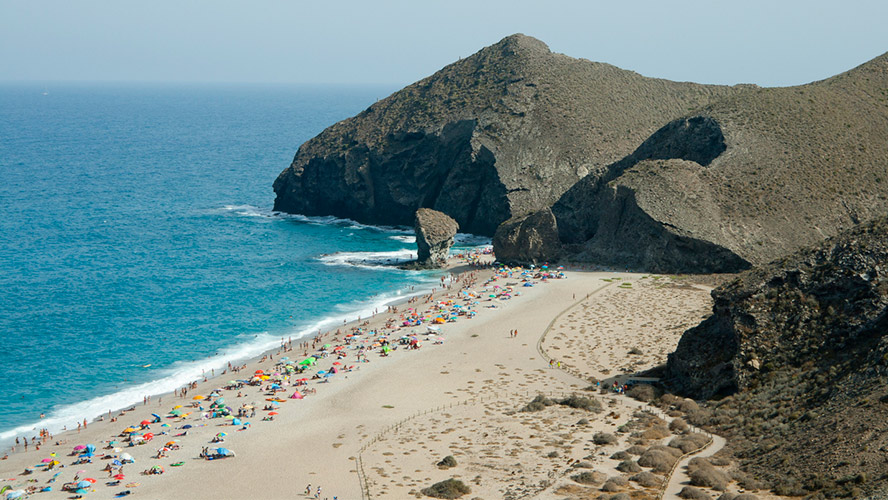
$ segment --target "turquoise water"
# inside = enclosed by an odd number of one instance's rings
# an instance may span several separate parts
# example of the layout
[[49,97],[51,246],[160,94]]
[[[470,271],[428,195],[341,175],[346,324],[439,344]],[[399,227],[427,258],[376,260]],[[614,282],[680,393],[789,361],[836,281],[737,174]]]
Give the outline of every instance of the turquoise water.
[[402,271],[377,265],[389,259],[407,259],[415,247],[406,229],[369,227],[341,220],[272,214],[272,180],[290,163],[298,145],[336,121],[356,113],[394,89],[374,87],[166,86],[60,84],[0,86],[0,345],[0,441],[31,434],[41,412],[48,417],[38,424],[53,429],[140,401],[144,395],[172,390],[212,369],[278,345],[282,337],[296,337],[368,311],[387,300],[406,294],[412,284],[433,286],[435,274]]

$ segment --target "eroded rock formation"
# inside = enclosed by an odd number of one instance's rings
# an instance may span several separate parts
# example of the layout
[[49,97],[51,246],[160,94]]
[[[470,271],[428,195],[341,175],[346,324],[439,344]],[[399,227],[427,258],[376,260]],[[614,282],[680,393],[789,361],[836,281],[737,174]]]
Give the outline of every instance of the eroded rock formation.
[[424,268],[439,267],[448,258],[450,248],[454,245],[454,238],[460,227],[455,220],[443,213],[429,209],[422,208],[416,211],[414,227],[418,249],[418,255],[416,266]]

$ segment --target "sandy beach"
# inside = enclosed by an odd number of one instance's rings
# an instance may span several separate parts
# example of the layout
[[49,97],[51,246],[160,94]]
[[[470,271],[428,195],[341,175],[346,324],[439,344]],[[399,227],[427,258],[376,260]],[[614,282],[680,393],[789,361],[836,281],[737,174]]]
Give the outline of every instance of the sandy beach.
[[[191,408],[193,395],[207,395],[230,380],[251,376],[257,370],[272,371],[282,356],[303,360],[302,349],[270,353],[273,359],[253,360],[238,375],[225,374],[200,384],[183,398],[166,394],[117,417],[117,422],[93,422],[85,429],[52,437],[63,444],[14,453],[0,463],[0,488],[52,487],[52,492],[38,493],[39,498],[66,498],[74,495],[59,490],[75,476],[97,480],[88,490],[87,498],[113,498],[122,491],[143,498],[312,498],[321,485],[320,498],[339,499],[421,497],[420,489],[453,476],[473,488],[468,498],[584,498],[590,488],[569,480],[579,462],[606,476],[620,475],[612,453],[629,446],[624,435],[608,445],[594,445],[596,433],[609,433],[624,425],[655,425],[650,421],[632,424],[634,407],[620,398],[585,391],[589,380],[662,363],[686,327],[699,321],[709,308],[708,289],[661,276],[567,270],[567,279],[549,280],[525,288],[518,274],[485,284],[493,271],[476,271],[477,316],[440,325],[443,342],[425,341],[414,351],[402,346],[383,357],[379,348],[367,352],[368,362],[356,363],[354,343],[345,351],[344,366],[355,366],[328,379],[309,380],[304,399],[288,398],[297,388],[286,386],[273,421],[264,421],[268,385],[231,390],[220,391],[233,409],[249,403],[257,412],[246,429],[223,418],[201,419],[201,412]],[[539,393],[556,399],[574,393],[592,395],[604,406],[600,414],[556,404],[536,413],[519,411]],[[152,412],[165,418],[143,430],[157,435],[150,443],[115,450],[107,445],[127,426],[153,419]],[[136,463],[124,465],[124,479],[110,487],[111,473],[102,470],[113,459],[100,456],[130,453]],[[407,307],[428,308],[423,300],[399,306],[399,313],[376,315],[363,329],[373,330],[398,317]],[[90,464],[74,465],[73,446],[95,444],[97,451]],[[220,460],[200,459],[201,448],[219,446],[235,451],[236,457]],[[55,452],[63,467],[49,472],[35,466]],[[168,452],[165,458],[153,458],[163,443],[176,438],[181,449]],[[183,419],[169,419],[165,416],[177,404],[194,413]],[[508,284],[518,293],[507,300],[488,296]],[[334,356],[320,360],[306,375],[333,367]],[[433,302],[455,298],[460,282],[437,295]],[[337,337],[332,332],[322,342],[341,344],[350,325]],[[435,465],[450,454],[458,464],[446,470]],[[163,466],[164,474],[140,474],[155,465]],[[625,487],[651,493],[656,489],[631,483]],[[227,434],[223,443],[210,442],[219,431]],[[425,328],[400,329],[422,333]],[[22,476],[26,467],[35,472]]]

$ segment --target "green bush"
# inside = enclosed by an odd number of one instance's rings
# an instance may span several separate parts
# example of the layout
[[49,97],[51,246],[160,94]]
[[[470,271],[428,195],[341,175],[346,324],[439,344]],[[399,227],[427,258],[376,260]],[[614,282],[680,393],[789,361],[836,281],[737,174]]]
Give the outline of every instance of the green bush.
[[436,483],[429,487],[422,489],[420,493],[434,498],[449,499],[456,499],[471,492],[470,488],[461,481],[451,478],[446,480]]
[[629,478],[629,480],[637,483],[641,486],[648,488],[660,487],[662,481],[659,477],[652,473],[648,471],[644,471],[634,475]]
[[610,433],[599,432],[593,435],[593,442],[597,445],[607,445],[614,444],[618,442],[618,438],[614,435]]
[[624,460],[617,465],[616,469],[621,472],[626,473],[636,473],[642,471],[641,467],[635,462],[631,460]]
[[546,407],[554,405],[556,403],[554,401],[542,395],[538,395],[529,403],[523,407],[520,411],[525,412],[533,412],[540,411],[546,408]]
[[605,480],[606,476],[602,473],[594,471],[585,471],[570,477],[572,480],[578,483],[586,485],[596,485],[600,484]]
[[457,462],[452,455],[448,455],[436,464],[438,468],[445,469],[457,466]]
[[557,402],[562,405],[577,409],[581,409],[597,413],[600,413],[603,409],[600,402],[590,397],[574,395]]
[[696,486],[700,486],[714,489],[719,491],[723,491],[726,489],[729,478],[723,472],[711,467],[701,467],[692,470],[688,474],[690,480],[690,484]]
[[708,494],[701,490],[692,486],[686,486],[679,492],[678,497],[691,500],[710,500],[710,496]]

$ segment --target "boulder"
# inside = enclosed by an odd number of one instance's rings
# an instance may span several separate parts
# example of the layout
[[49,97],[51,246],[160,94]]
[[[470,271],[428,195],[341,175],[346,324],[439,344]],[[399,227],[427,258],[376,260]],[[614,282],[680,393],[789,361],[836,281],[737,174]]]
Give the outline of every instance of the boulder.
[[417,266],[425,268],[439,267],[442,262],[446,261],[450,248],[454,242],[454,238],[459,228],[459,224],[446,214],[428,208],[420,208],[415,215],[415,230],[418,253]]
[[529,215],[507,221],[498,228],[493,240],[494,251],[499,261],[511,264],[537,264],[556,260],[560,254],[561,246],[559,239],[557,223],[552,211],[547,208]]

